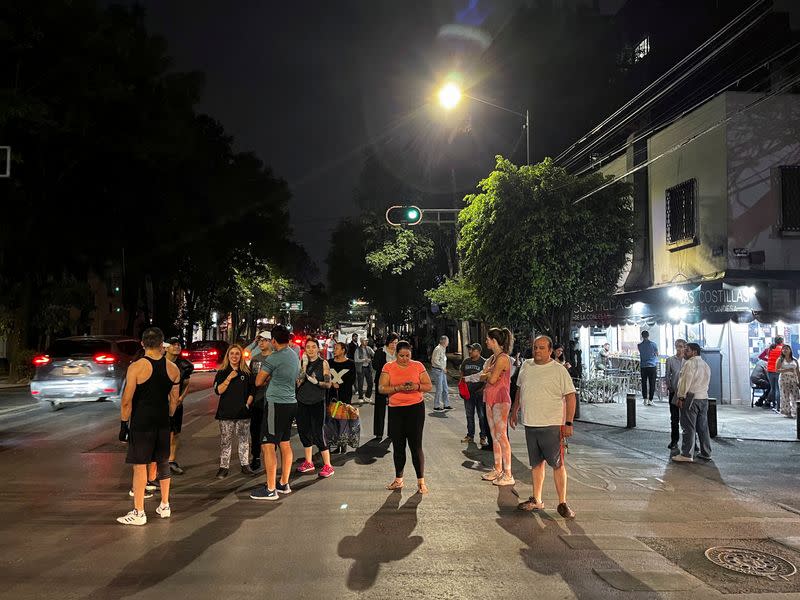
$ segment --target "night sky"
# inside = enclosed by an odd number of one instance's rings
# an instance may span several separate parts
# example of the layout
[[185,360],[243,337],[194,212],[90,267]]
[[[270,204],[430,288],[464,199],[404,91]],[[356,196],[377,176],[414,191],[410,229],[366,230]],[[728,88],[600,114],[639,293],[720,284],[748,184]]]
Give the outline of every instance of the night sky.
[[[441,27],[451,23],[479,26],[494,36],[505,26],[520,0],[384,1],[350,0],[331,2],[200,1],[144,1],[149,29],[166,37],[177,70],[200,70],[206,74],[206,85],[199,109],[218,119],[235,138],[237,150],[253,150],[280,176],[288,181],[294,194],[290,213],[297,240],[305,246],[324,274],[330,232],[342,216],[356,213],[352,198],[367,142],[380,139],[385,162],[407,182],[425,192],[446,192],[433,174],[452,149],[453,135],[442,123],[439,107],[430,104],[431,94],[457,59],[466,71],[477,53],[474,43],[438,35]],[[509,152],[515,141],[502,131],[495,140],[489,132],[468,157],[487,173],[496,153]]]

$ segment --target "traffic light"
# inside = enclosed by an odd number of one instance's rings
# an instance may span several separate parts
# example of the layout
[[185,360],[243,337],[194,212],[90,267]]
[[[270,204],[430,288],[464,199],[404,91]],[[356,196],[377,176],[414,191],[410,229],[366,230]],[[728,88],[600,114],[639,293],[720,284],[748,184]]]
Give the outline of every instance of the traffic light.
[[394,226],[413,225],[419,224],[422,220],[423,212],[419,207],[411,205],[404,206],[393,206],[386,210],[386,219],[388,223]]

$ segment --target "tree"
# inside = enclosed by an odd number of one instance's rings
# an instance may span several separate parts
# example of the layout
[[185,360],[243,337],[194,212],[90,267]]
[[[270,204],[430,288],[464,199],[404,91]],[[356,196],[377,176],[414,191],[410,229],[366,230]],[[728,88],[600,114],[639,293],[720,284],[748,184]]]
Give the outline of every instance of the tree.
[[426,291],[425,293],[428,298],[442,307],[443,314],[450,318],[461,321],[483,320],[486,314],[486,310],[474,285],[461,274],[451,278],[447,278],[440,286]]
[[466,292],[472,290],[489,320],[518,328],[531,326],[561,341],[567,340],[574,306],[579,303],[596,301],[614,292],[622,269],[626,266],[632,246],[632,210],[629,184],[618,182],[580,201],[581,197],[608,180],[598,173],[579,178],[554,165],[550,159],[529,167],[518,167],[498,155],[495,170],[478,184],[480,192],[465,197],[466,206],[459,214],[460,239],[457,247],[462,260],[464,281],[457,280],[441,287],[432,294],[437,297],[464,298],[471,298]]

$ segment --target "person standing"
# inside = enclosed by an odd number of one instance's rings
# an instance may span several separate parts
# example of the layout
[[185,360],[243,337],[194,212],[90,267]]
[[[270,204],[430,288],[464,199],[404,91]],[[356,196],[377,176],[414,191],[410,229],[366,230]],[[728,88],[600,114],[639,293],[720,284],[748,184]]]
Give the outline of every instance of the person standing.
[[228,477],[234,436],[237,440],[239,458],[242,473],[251,476],[255,474],[250,465],[250,431],[251,409],[254,399],[255,388],[250,369],[243,359],[243,348],[237,344],[232,344],[227,350],[220,369],[215,376],[214,391],[220,396],[215,418],[219,421],[220,437],[220,466],[216,475],[219,480]]
[[334,402],[338,401],[348,404],[352,403],[353,390],[353,386],[355,382],[356,371],[355,364],[351,358],[347,355],[347,348],[349,347],[342,342],[337,342],[334,348],[334,360],[329,364],[331,379],[331,387],[329,393],[329,401]]
[[427,495],[428,491],[424,478],[424,454],[422,446],[425,417],[425,408],[423,400],[423,393],[432,390],[432,383],[422,363],[411,359],[411,346],[409,342],[403,341],[396,344],[396,361],[388,362],[384,365],[379,381],[378,391],[389,397],[389,431],[392,441],[395,472],[395,479],[385,487],[390,490],[400,490],[404,484],[404,469],[406,461],[406,445],[409,448],[417,478],[418,493]]
[[767,370],[770,389],[763,408],[773,408],[777,413],[780,403],[779,374],[776,369],[777,360],[780,358],[783,346],[783,337],[778,336],[771,345],[767,348],[759,355],[759,359],[767,361]]
[[447,381],[447,358],[446,351],[449,341],[448,336],[440,336],[438,345],[433,349],[431,358],[432,376],[433,382],[436,388],[434,395],[434,410],[450,410],[449,391]]
[[366,397],[369,401],[372,395],[373,383],[371,369],[371,364],[375,354],[374,350],[368,345],[366,338],[362,338],[360,346],[356,350],[354,354],[354,362],[356,367],[358,400],[363,402],[364,396],[364,381],[367,385]]
[[481,478],[499,486],[516,484],[511,469],[511,449],[508,434],[508,419],[511,406],[510,390],[511,364],[509,353],[513,344],[513,334],[506,328],[490,328],[487,334],[486,344],[492,355],[486,363],[479,379],[485,382],[484,399],[488,422],[493,442],[494,466],[492,471],[484,474]]
[[355,351],[359,346],[358,337],[358,333],[353,333],[350,341],[347,345],[346,355],[349,359],[353,360],[355,356]]
[[684,350],[685,362],[680,373],[677,392],[682,432],[681,452],[671,458],[676,462],[693,462],[692,454],[696,435],[699,440],[700,450],[699,458],[710,461],[711,453],[710,436],[708,426],[708,391],[711,373],[709,365],[700,357],[701,347],[695,343],[688,343]]
[[658,361],[658,350],[656,344],[650,340],[648,331],[643,331],[641,334],[642,341],[638,344],[642,385],[642,392],[643,402],[645,406],[652,406],[655,393]]
[[319,474],[324,479],[335,474],[330,461],[330,451],[324,433],[324,426],[326,411],[326,397],[331,384],[331,376],[329,363],[319,355],[319,348],[317,340],[308,337],[305,345],[304,364],[297,381],[297,427],[299,436],[304,449],[305,459],[296,469],[301,474],[314,472],[316,468],[313,462],[313,446],[317,445],[324,464]]
[[[261,432],[264,416],[264,411],[266,384],[255,388],[254,399],[251,409],[250,432],[252,459],[250,466],[253,471],[259,471],[261,467]],[[269,332],[263,331],[257,335],[255,349],[251,349],[251,356],[250,367],[254,381],[261,369],[262,362],[273,352]]]
[[336,342],[336,337],[334,332],[330,332],[328,338],[325,343],[325,353],[323,356],[323,358],[329,361],[333,359],[333,349]]
[[181,340],[177,337],[171,337],[163,343],[166,359],[176,365],[180,372],[179,397],[179,403],[174,413],[170,418],[170,447],[169,466],[172,474],[181,475],[186,471],[179,464],[176,458],[183,417],[183,401],[188,393],[189,379],[194,369],[191,362],[180,356],[182,348]]
[[485,384],[478,379],[483,369],[486,361],[481,356],[482,347],[478,342],[468,345],[469,356],[460,364],[460,371],[463,378],[477,379],[479,381],[467,381],[466,383],[469,394],[469,398],[464,401],[467,425],[467,435],[462,439],[462,443],[474,443],[475,429],[475,416],[477,412],[480,434],[480,447],[487,445],[488,426],[483,395]]
[[558,498],[557,513],[567,519],[575,518],[575,513],[567,503],[567,474],[564,458],[564,439],[573,436],[573,420],[576,404],[576,391],[569,373],[557,362],[551,358],[552,340],[547,336],[537,336],[533,344],[533,359],[523,361],[518,378],[519,386],[511,411],[510,422],[514,428],[519,420],[519,411],[521,407],[532,477],[532,496],[526,501],[519,504],[518,509],[525,511],[541,510],[544,506],[542,496],[545,473],[545,463],[551,465]]
[[794,358],[791,346],[787,344],[782,347],[781,354],[776,363],[776,371],[779,375],[779,380],[781,404],[781,414],[787,417],[796,418],[797,401],[800,400],[800,391],[798,387],[800,379],[800,371],[798,368],[798,361]]
[[121,417],[120,440],[128,439],[126,463],[133,465],[133,478],[132,482],[134,509],[117,519],[120,524],[138,526],[146,525],[147,519],[144,506],[145,489],[148,465],[154,461],[157,466],[157,473],[161,494],[161,501],[156,513],[163,518],[168,518],[172,515],[169,503],[170,477],[169,459],[170,447],[170,417],[175,411],[180,401],[179,389],[180,373],[178,367],[163,356],[164,334],[159,328],[151,327],[143,331],[142,340],[145,355],[128,367],[125,389],[121,400],[120,413]]
[[673,356],[668,357],[666,361],[666,374],[669,396],[669,403],[671,430],[671,441],[667,448],[672,449],[677,448],[680,438],[679,421],[680,423],[680,413],[677,403],[677,391],[680,373],[685,361],[684,352],[686,340],[680,339],[676,339],[674,343],[676,354]]
[[384,430],[384,426],[386,419],[387,395],[380,393],[379,381],[384,365],[396,361],[396,350],[399,338],[398,334],[393,332],[387,334],[385,344],[381,349],[377,350],[374,354],[372,365],[375,372],[375,403],[373,429],[375,439],[379,440],[383,438]]
[[602,345],[602,346],[598,353],[597,358],[595,365],[595,369],[600,371],[604,371],[609,368],[610,364],[610,344],[607,342]]
[[[289,347],[291,337],[287,327],[277,324],[271,331],[273,351],[261,364],[261,369],[256,378],[256,387],[269,384],[266,389],[261,444],[265,469],[265,484],[257,487],[251,491],[250,498],[257,500],[276,501],[279,493],[287,494],[291,492],[289,481],[293,458],[290,441],[292,425],[297,413],[296,385],[300,369],[300,362],[294,350]],[[281,451],[281,480],[277,482],[277,448]]]

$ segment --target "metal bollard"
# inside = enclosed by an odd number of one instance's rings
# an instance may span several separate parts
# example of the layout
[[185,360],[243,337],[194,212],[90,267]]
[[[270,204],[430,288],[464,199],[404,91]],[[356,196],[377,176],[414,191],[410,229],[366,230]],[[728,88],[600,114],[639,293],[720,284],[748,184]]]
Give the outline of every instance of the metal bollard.
[[636,396],[635,392],[630,392],[626,394],[627,415],[627,419],[626,428],[636,428]]
[[576,420],[580,418],[580,405],[581,401],[580,396],[580,390],[579,388],[576,392],[575,411],[573,419]]
[[707,418],[708,422],[709,434],[711,438],[716,438],[718,433],[717,422],[717,403],[716,399],[709,398],[708,401]]

